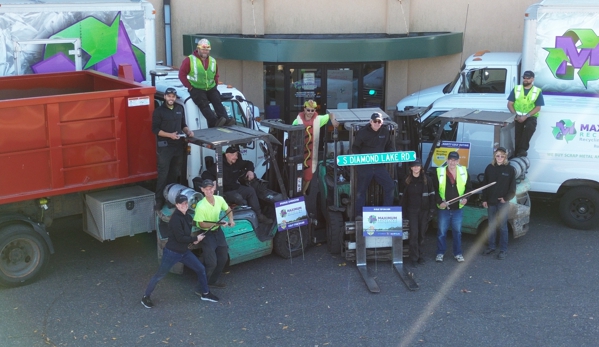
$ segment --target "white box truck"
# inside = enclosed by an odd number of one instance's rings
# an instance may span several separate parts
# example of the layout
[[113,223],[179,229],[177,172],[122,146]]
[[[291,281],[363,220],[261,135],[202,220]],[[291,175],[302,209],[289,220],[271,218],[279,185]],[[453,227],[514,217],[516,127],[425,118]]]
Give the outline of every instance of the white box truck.
[[[595,0],[545,0],[529,7],[526,12],[523,53],[500,53],[480,52],[468,58],[462,71],[450,85],[430,88],[405,98],[398,105],[399,110],[421,105],[429,106],[422,114],[423,124],[425,128],[435,116],[454,108],[466,108],[490,111],[507,111],[507,97],[514,86],[521,83],[521,75],[525,70],[535,71],[535,85],[543,89],[545,104],[542,108],[535,133],[531,140],[527,158],[530,164],[527,175],[531,185],[531,195],[559,201],[561,217],[568,226],[580,229],[596,228],[599,223],[599,173],[596,169],[599,162],[599,35],[599,2]],[[494,147],[500,145],[510,148],[510,143],[493,144],[491,140],[483,143],[477,140],[493,137],[477,130],[460,127],[441,129],[447,136],[464,142],[472,138],[473,154],[470,163],[475,173],[486,166]],[[423,129],[423,134],[439,129]]]
[[599,93],[599,51],[597,47],[599,31],[599,2],[595,0],[545,0],[529,7],[524,14],[523,52],[490,52],[486,50],[480,51],[467,58],[459,73],[452,82],[428,88],[409,95],[398,102],[397,109],[402,110],[413,107],[426,107],[442,96],[453,94],[483,94],[488,96],[506,99],[512,89],[520,83],[522,73],[527,70],[535,71],[535,85],[543,89],[544,95],[560,95],[590,97],[597,97]]
[[118,76],[118,66],[123,63],[132,65],[134,77],[137,82],[149,79],[149,71],[156,67],[155,11],[151,3],[144,0],[46,0],[42,2],[33,0],[3,0],[0,9],[0,76],[16,75],[36,73],[72,71],[91,69]]

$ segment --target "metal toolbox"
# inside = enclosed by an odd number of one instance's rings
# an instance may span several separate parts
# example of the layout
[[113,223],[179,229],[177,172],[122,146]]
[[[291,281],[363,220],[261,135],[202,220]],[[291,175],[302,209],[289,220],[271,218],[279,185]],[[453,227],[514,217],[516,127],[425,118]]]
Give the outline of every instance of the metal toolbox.
[[128,187],[90,193],[85,195],[85,210],[83,223],[84,231],[101,241],[110,240],[123,236],[132,236],[139,233],[150,232],[155,229],[154,206],[155,200],[153,192],[139,186]]

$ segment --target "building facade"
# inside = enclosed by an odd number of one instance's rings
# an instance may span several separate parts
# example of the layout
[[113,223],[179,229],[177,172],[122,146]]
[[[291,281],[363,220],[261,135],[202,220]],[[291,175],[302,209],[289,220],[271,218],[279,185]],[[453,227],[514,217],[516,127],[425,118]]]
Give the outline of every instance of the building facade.
[[266,117],[288,120],[300,109],[304,99],[314,98],[319,104],[321,114],[326,108],[361,107],[378,106],[385,110],[394,109],[396,103],[409,93],[431,86],[451,81],[468,55],[481,50],[521,52],[524,11],[537,0],[508,0],[501,2],[490,2],[486,0],[373,0],[366,2],[359,0],[331,0],[327,1],[305,0],[301,2],[286,0],[187,0],[171,1],[149,0],[157,10],[157,36],[158,58],[166,56],[164,25],[164,4],[170,4],[170,8],[172,64],[177,67],[190,52],[199,38],[206,37],[212,41],[212,54],[218,61],[221,80],[240,88],[246,96],[264,111]]

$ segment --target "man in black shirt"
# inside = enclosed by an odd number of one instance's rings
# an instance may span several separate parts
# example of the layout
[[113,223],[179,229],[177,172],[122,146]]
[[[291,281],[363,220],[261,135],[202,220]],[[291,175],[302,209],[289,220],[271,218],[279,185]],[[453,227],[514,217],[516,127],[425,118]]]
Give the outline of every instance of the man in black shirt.
[[[239,183],[239,179],[249,182],[255,179],[254,169],[254,165],[251,161],[239,159],[239,148],[232,146],[228,147],[223,155],[223,180],[224,198],[228,201],[240,205],[248,204],[256,214],[260,223],[271,224],[272,220],[262,214],[256,191],[252,186],[243,185]],[[202,174],[202,179],[209,179],[215,181],[217,177],[215,164]]]
[[[362,209],[365,204],[367,190],[373,178],[383,188],[383,206],[391,206],[393,203],[393,197],[395,188],[395,184],[386,168],[384,164],[374,164],[372,165],[362,165],[355,170],[357,175],[357,191],[355,199],[355,217],[362,216]],[[352,145],[352,150],[353,154],[366,154],[371,153],[394,152],[395,150],[391,141],[388,128],[383,126],[383,119],[382,114],[377,112],[371,115],[371,119],[368,125],[358,130]]]
[[163,255],[159,269],[149,282],[141,301],[142,305],[147,308],[152,308],[154,305],[150,297],[157,284],[170,270],[176,263],[181,262],[197,274],[198,280],[195,290],[195,294],[201,297],[201,300],[213,302],[218,302],[219,298],[212,294],[209,289],[204,265],[198,260],[197,256],[190,251],[188,247],[190,243],[197,244],[205,238],[205,234],[200,234],[196,236],[191,236],[191,225],[192,221],[191,216],[187,214],[188,204],[187,196],[179,195],[175,199],[175,204],[176,208],[168,223],[168,240],[163,250]]
[[183,134],[190,137],[194,136],[193,132],[187,126],[185,120],[184,108],[180,105],[175,103],[177,96],[175,88],[167,88],[164,96],[165,100],[163,104],[154,110],[152,121],[152,131],[157,137],[157,174],[156,191],[155,195],[156,201],[155,209],[160,210],[164,203],[164,199],[163,190],[168,184],[176,182],[178,175],[179,177],[185,150],[185,142],[183,138]]

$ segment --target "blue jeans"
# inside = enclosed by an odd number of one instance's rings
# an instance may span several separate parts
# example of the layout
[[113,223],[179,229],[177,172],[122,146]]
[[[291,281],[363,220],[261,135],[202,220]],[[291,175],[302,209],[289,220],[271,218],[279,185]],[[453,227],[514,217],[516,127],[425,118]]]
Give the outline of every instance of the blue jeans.
[[446,239],[447,231],[451,223],[453,243],[453,256],[462,255],[461,240],[462,211],[462,209],[451,210],[445,209],[438,209],[438,231],[437,235],[438,239],[437,246],[437,255],[441,254],[441,255],[445,254],[446,248]]
[[194,290],[203,294],[209,292],[204,265],[199,260],[189,249],[184,253],[178,253],[165,248],[164,249],[161,263],[157,272],[150,281],[145,291],[145,295],[149,297],[160,280],[165,277],[170,270],[176,263],[181,262],[196,273],[198,278],[198,281]]
[[356,168],[357,179],[355,203],[355,217],[362,215],[362,209],[365,204],[367,191],[370,184],[373,178],[382,188],[383,190],[383,206],[393,206],[393,200],[395,187],[395,183],[391,178],[388,171],[384,165],[363,165]]
[[495,249],[496,243],[496,231],[498,228],[500,232],[499,236],[500,240],[499,244],[500,248],[500,251],[507,251],[508,241],[508,225],[507,225],[509,210],[509,203],[508,202],[504,203],[499,203],[496,205],[488,205],[488,219],[489,223],[488,234],[488,248]]

